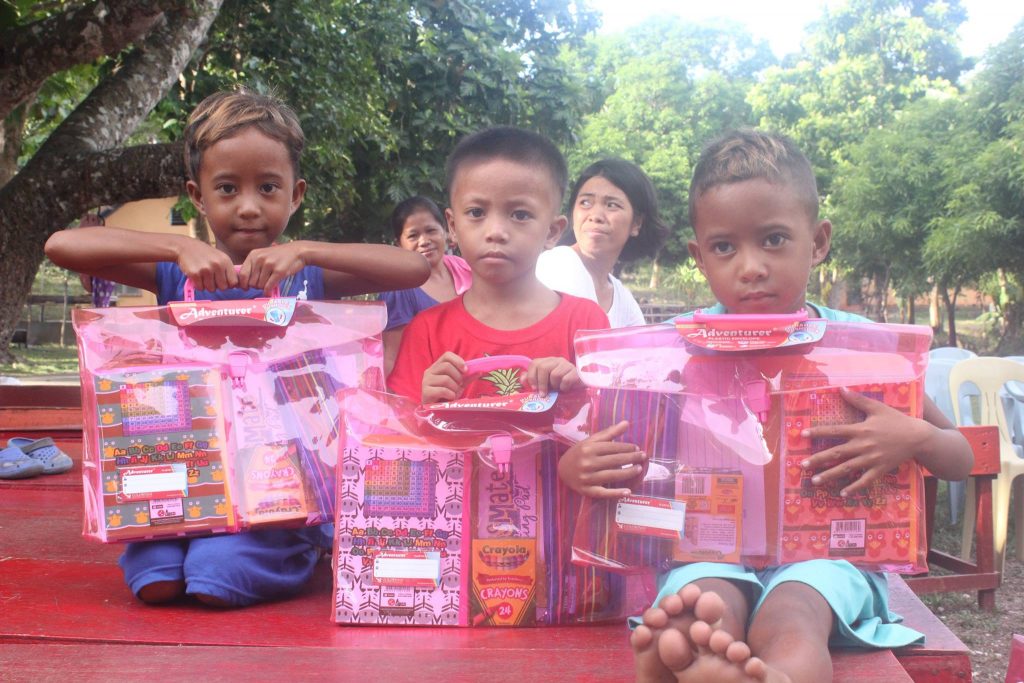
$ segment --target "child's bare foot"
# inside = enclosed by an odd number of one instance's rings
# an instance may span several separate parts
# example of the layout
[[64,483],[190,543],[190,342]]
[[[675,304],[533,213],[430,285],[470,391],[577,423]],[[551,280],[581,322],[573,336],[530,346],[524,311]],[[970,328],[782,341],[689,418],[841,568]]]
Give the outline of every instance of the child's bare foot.
[[[736,639],[728,632],[702,621],[696,621],[690,626],[688,651],[689,664],[683,668],[676,668],[664,657],[672,652],[663,653],[663,660],[672,671],[678,683],[702,682],[727,683],[790,683],[790,678],[783,673],[768,666],[761,658],[753,657],[748,643]],[[680,638],[672,634],[664,634],[659,642],[660,650],[672,650],[678,647]]]
[[[692,662],[695,651],[688,639],[691,626],[698,621],[717,624],[721,619],[726,607],[720,596],[713,592],[703,592],[695,583],[686,585],[677,593],[665,597],[658,605],[647,610],[643,616],[643,623],[634,630],[631,636],[631,644],[634,650],[637,682],[673,682],[677,680],[674,672],[686,668]],[[667,634],[669,638],[667,653],[663,655],[661,641]]]

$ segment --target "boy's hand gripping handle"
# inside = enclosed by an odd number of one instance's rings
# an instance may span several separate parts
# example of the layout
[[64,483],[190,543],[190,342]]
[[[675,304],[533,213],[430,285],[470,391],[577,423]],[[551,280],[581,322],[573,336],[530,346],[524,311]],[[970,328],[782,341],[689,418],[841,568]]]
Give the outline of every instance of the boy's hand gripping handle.
[[[187,278],[186,279],[183,285],[183,301],[188,302],[195,302],[195,287],[191,279]],[[275,286],[269,295],[272,298],[280,298],[280,285],[275,285]],[[237,274],[240,271],[241,267],[240,265],[235,265],[234,268]]]

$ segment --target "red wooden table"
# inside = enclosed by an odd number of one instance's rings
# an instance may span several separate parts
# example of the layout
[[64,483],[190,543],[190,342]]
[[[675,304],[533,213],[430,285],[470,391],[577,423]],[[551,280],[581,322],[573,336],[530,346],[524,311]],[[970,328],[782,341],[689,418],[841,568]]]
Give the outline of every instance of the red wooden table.
[[[313,582],[302,595],[290,600],[238,610],[214,610],[190,603],[148,608],[132,598],[115,563],[121,548],[85,540],[81,535],[81,418],[76,389],[0,387],[0,441],[16,436],[52,436],[77,462],[69,473],[0,483],[0,681],[220,680],[275,681],[281,680],[438,681],[453,683],[464,681],[627,681],[634,676],[625,625],[520,629],[479,629],[339,627],[330,622],[330,568],[326,562],[319,567]],[[901,681],[958,682],[970,681],[968,649],[895,577],[891,582],[892,608],[906,617],[906,624],[927,634],[928,645],[892,651],[835,651],[835,681],[897,683]]]

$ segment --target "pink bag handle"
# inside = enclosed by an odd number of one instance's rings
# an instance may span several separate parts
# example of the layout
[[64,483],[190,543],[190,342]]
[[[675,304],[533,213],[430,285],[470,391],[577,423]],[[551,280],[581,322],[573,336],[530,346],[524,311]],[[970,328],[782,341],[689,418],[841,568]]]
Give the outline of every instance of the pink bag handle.
[[695,312],[692,318],[693,322],[700,323],[731,322],[741,324],[762,324],[766,326],[774,326],[800,322],[808,319],[807,311],[803,309],[797,312],[786,314],[709,314],[701,311]]
[[520,355],[498,355],[478,358],[466,362],[466,372],[469,374],[481,373],[500,368],[517,367],[527,370],[532,359],[526,356]]
[[[183,302],[195,302],[195,288],[190,278],[186,278],[185,282],[183,285]],[[281,296],[279,283],[270,293],[270,298],[278,298]],[[240,272],[241,266],[239,265],[235,265],[234,268],[236,273]]]

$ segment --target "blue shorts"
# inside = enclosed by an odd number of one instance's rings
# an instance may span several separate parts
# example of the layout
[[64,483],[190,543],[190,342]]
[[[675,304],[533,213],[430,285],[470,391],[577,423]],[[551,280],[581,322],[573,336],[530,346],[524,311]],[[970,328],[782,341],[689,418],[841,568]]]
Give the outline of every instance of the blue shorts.
[[319,527],[308,527],[301,529],[273,529],[198,538],[129,543],[119,561],[127,583],[134,594],[148,584],[159,581],[184,581],[186,593],[208,595],[238,607],[290,596],[299,591],[310,579],[320,555],[319,544],[322,531]]
[[[740,565],[712,563],[693,563],[672,569],[660,578],[660,590],[655,600],[655,606],[664,597],[699,579],[719,578],[744,586],[753,602],[751,620],[770,592],[782,582],[795,581],[806,584],[822,595],[834,613],[836,626],[830,641],[831,647],[891,648],[924,643],[924,635],[898,623],[902,618],[888,610],[888,590],[885,574],[864,571],[843,560],[812,560],[756,570]],[[633,617],[631,624],[635,626],[640,621]]]

